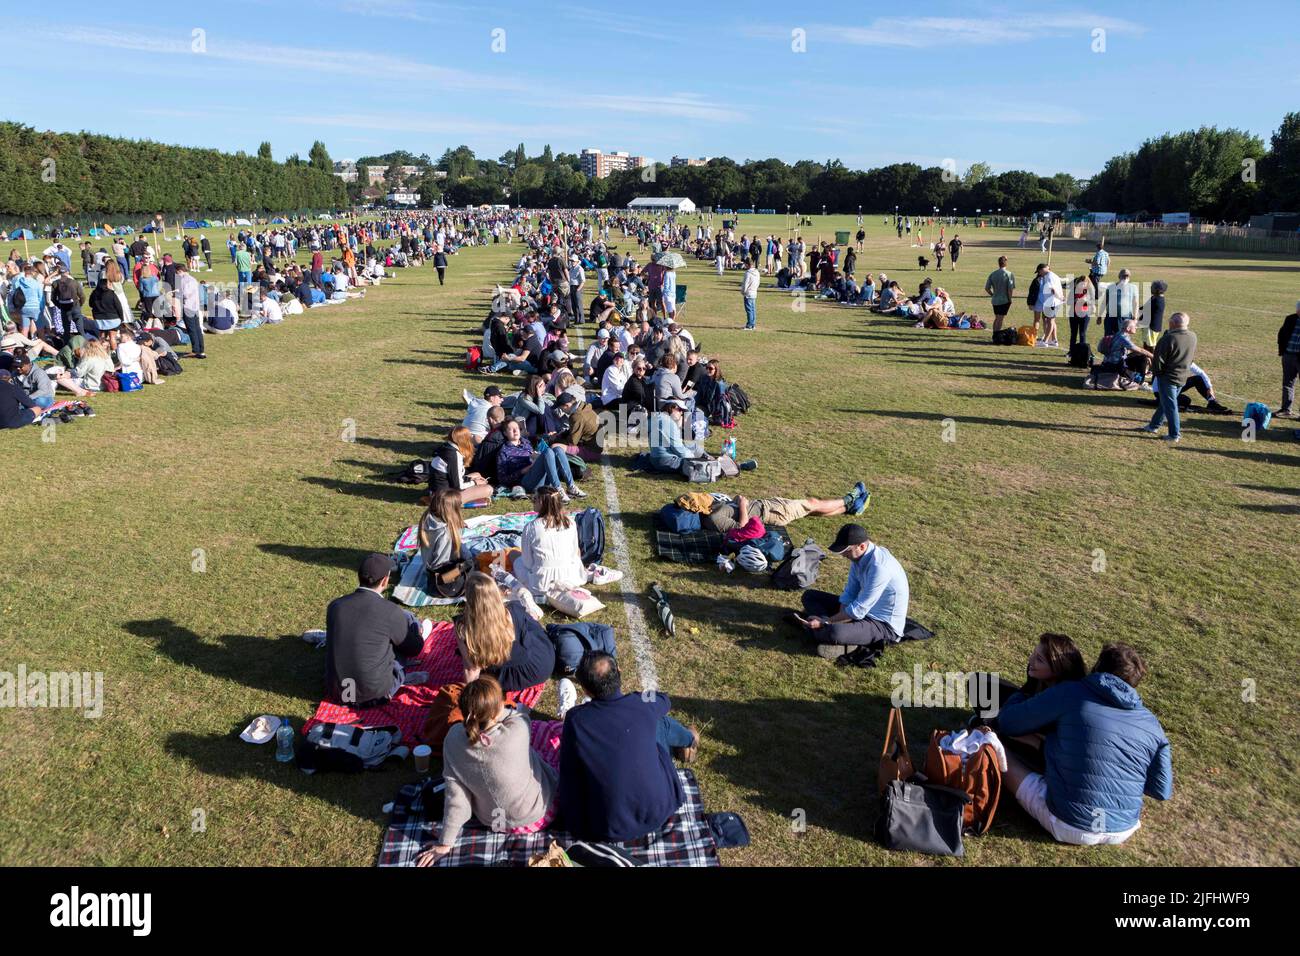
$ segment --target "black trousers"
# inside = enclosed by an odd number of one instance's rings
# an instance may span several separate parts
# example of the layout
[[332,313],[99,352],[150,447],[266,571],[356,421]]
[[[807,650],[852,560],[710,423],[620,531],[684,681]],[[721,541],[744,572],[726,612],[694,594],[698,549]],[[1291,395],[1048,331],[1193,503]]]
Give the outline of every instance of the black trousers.
[[[830,643],[851,646],[868,645],[877,642],[894,643],[900,640],[900,636],[896,634],[888,623],[871,618],[834,624],[807,632],[809,636],[820,643]],[[814,589],[803,591],[802,602],[807,615],[829,617],[839,612],[841,608],[838,595]]]
[[436,267],[439,282],[440,286],[444,284],[445,272],[445,267]]
[[198,355],[205,353],[201,316],[197,313],[183,311],[183,320],[190,342],[192,354]]
[[1082,343],[1086,343],[1091,320],[1091,316],[1076,317],[1072,315],[1069,320],[1070,324],[1070,344],[1072,348],[1077,342]]

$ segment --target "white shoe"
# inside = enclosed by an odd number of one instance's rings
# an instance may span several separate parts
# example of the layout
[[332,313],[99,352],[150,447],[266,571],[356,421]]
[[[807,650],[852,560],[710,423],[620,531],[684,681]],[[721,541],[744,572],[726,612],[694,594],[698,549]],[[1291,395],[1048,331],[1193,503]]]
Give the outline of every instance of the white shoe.
[[1049,341],[1045,342],[1045,347],[1053,349],[1060,349],[1059,342],[1054,339]]
[[557,685],[557,690],[559,701],[557,715],[562,721],[567,712],[578,704],[578,695],[576,686],[573,681],[568,678],[562,678]]
[[571,484],[567,486],[567,494],[572,498],[584,498],[588,497],[586,493],[579,488],[576,484]]
[[622,571],[597,564],[593,564],[588,567],[589,584],[600,586],[620,581],[623,577]]
[[558,492],[561,499],[562,503],[568,503],[572,500],[565,491],[561,490]]

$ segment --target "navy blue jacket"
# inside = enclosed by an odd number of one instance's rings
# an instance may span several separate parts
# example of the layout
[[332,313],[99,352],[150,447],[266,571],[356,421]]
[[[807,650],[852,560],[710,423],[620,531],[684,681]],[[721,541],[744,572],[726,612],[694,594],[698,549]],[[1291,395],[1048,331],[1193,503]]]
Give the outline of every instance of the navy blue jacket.
[[567,711],[561,743],[558,812],[563,828],[582,840],[621,841],[636,839],[660,828],[686,800],[670,754],[656,742],[659,720],[669,712],[669,698],[660,692],[647,701],[638,694],[627,694],[608,700],[593,700]]
[[998,732],[1007,737],[1043,731],[1048,808],[1060,820],[1081,830],[1090,831],[1098,818],[1105,832],[1117,834],[1137,824],[1144,794],[1163,801],[1173,796],[1170,744],[1157,718],[1144,706],[1136,690],[1115,674],[1093,673],[1082,680],[1061,683],[1027,699],[1016,693],[998,713]]

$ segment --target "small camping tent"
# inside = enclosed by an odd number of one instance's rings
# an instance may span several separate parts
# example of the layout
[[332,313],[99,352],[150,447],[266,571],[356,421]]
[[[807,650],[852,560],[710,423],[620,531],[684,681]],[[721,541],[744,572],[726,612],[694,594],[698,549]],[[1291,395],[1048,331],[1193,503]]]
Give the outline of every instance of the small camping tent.
[[213,224],[210,220],[206,219],[201,219],[197,221],[200,228],[212,228]]
[[149,223],[144,226],[142,231],[145,233],[153,233],[160,230],[161,227],[156,227],[154,223]]
[[188,229],[200,228],[200,222],[196,220],[190,219],[186,219],[183,224],[183,228]]
[[285,224],[289,221],[281,217],[276,217],[271,220],[271,224]]
[[36,238],[32,231],[27,229],[18,229],[10,234],[10,240],[24,240],[22,239],[33,240]]
[[251,221],[246,218],[235,218],[235,225],[239,225],[244,226],[251,225]]

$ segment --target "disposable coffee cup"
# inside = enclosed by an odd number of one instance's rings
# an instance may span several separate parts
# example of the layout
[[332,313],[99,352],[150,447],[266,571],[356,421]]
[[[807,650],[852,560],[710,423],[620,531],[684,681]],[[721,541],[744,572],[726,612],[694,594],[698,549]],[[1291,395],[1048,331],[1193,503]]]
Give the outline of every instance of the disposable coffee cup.
[[417,745],[412,752],[416,771],[420,773],[427,773],[429,769],[432,751],[430,746],[426,745]]

